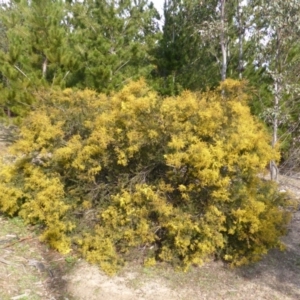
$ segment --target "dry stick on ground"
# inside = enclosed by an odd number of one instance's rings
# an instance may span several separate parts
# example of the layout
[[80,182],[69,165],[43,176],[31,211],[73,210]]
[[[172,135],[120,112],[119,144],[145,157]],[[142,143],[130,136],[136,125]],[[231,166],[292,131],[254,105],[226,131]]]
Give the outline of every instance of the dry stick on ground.
[[12,265],[13,263],[9,261],[5,260],[5,259],[0,257],[0,263],[2,263],[8,265]]
[[37,238],[35,237],[29,236],[31,237],[26,237],[19,239],[18,240],[7,245],[3,247],[0,248],[3,249],[4,249],[12,246],[18,243],[22,242],[26,240],[31,240]]

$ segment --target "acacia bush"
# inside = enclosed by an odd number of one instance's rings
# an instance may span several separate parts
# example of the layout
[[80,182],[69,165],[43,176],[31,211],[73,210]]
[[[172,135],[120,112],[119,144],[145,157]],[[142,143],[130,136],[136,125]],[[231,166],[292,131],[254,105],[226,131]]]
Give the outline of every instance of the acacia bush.
[[257,175],[262,172],[269,161],[280,157],[270,146],[270,138],[262,126],[250,113],[242,83],[230,80],[226,81],[216,90],[198,94],[187,91],[176,97],[161,98],[141,80],[125,87],[119,92],[108,96],[91,91],[58,90],[42,91],[36,94],[38,105],[22,123],[17,141],[10,147],[11,159],[3,160],[0,173],[0,209],[11,215],[18,214],[29,223],[39,224],[43,230],[41,238],[60,251],[66,252],[75,247],[87,260],[98,264],[108,273],[114,273],[133,250],[143,249],[145,265],[153,265],[158,261],[169,262],[175,266],[186,269],[192,264],[200,264],[209,258],[217,256],[236,266],[257,260],[271,248],[282,246],[278,238],[284,234],[289,215],[286,211],[287,200],[285,194],[278,193],[276,184],[260,179]]

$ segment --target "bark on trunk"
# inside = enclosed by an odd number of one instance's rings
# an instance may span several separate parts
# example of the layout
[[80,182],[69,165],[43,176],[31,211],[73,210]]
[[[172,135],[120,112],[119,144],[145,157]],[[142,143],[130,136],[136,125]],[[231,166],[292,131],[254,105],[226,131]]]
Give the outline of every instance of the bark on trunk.
[[45,58],[42,66],[42,74],[43,78],[46,78],[47,69],[48,63],[47,58]]
[[225,8],[226,0],[221,0],[221,29],[220,40],[222,55],[222,64],[221,75],[221,79],[223,82],[226,78],[227,68],[227,44],[225,32]]
[[242,8],[238,0],[237,14],[239,30],[239,63],[238,67],[239,73],[239,79],[241,80],[243,76],[242,74],[243,72],[243,45],[244,31],[242,19]]
[[[278,135],[279,113],[279,108],[281,93],[281,84],[279,76],[280,72],[279,58],[280,52],[280,39],[279,34],[277,31],[276,53],[276,67],[274,76],[273,81],[274,79],[274,103],[273,112],[274,110],[273,117],[273,131],[272,142],[272,146],[273,150],[276,146],[278,141]],[[279,171],[279,170],[275,161],[271,161],[270,164],[270,172],[271,180],[278,181]]]

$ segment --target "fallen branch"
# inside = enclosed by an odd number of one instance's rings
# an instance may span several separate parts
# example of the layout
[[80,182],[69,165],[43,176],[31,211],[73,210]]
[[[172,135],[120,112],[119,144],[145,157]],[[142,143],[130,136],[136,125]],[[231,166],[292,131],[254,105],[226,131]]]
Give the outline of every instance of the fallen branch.
[[1,247],[1,249],[4,249],[12,246],[18,243],[22,242],[26,240],[30,240],[36,238],[34,237],[25,237],[20,239],[19,239],[16,241],[4,246],[5,247]]
[[21,74],[27,78],[29,77],[16,65],[14,65],[15,69],[19,71]]
[[0,257],[0,262],[4,264],[11,265],[12,265],[14,264]]

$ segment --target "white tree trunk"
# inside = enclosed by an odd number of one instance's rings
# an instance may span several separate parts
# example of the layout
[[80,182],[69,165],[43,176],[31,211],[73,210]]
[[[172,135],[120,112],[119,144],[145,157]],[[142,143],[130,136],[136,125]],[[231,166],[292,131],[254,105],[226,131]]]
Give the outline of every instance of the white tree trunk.
[[239,77],[240,81],[242,79],[243,75],[242,76],[244,66],[243,65],[243,44],[244,32],[242,16],[243,13],[241,3],[240,5],[240,0],[238,0],[237,12],[237,16],[239,35],[239,39],[238,37],[239,43],[239,66],[238,64]]
[[[280,71],[280,65],[279,61],[280,51],[280,37],[278,32],[277,31],[276,52],[276,59],[275,63],[276,63],[275,73],[273,77],[274,83],[274,97],[273,118],[273,127],[272,146],[273,150],[276,146],[278,141],[278,136],[279,114],[279,108],[281,93],[281,82],[279,77]],[[270,170],[271,180],[278,181],[279,171],[275,161],[271,161],[270,164]]]
[[[274,106],[273,125],[272,145],[273,150],[276,146],[278,141],[278,123],[279,103],[280,96],[279,92],[280,88],[279,87],[279,80],[277,75],[274,81]],[[278,168],[275,161],[272,160],[270,163],[270,172],[271,180],[278,181],[278,174],[279,176]]]
[[46,76],[48,64],[47,58],[45,58],[42,66],[42,74],[43,78],[46,78]]
[[220,40],[222,56],[222,62],[221,75],[221,79],[223,82],[226,78],[227,68],[227,45],[226,32],[226,28],[225,21],[226,23],[225,14],[225,10],[226,0],[221,0],[221,8],[220,6],[221,12],[221,29]]

